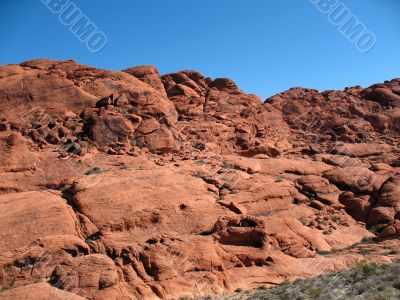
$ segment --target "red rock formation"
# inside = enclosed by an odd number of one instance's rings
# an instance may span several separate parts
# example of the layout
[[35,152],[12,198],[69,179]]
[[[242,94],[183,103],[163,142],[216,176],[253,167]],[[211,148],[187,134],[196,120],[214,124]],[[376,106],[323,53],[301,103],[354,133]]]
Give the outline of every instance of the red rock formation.
[[383,250],[389,245],[399,247],[400,214],[399,185],[400,164],[399,149],[400,109],[398,103],[400,81],[397,79],[365,89],[357,87],[319,93],[315,90],[295,88],[272,97],[263,103],[258,96],[246,94],[229,78],[210,79],[195,71],[183,71],[161,76],[154,66],[142,66],[114,72],[77,64],[73,61],[54,61],[41,59],[0,68],[0,299],[36,299],[41,296],[51,299],[165,299],[231,292],[238,288],[249,289],[350,267],[366,257],[355,244],[366,238],[377,238],[367,259],[387,263],[400,257]]

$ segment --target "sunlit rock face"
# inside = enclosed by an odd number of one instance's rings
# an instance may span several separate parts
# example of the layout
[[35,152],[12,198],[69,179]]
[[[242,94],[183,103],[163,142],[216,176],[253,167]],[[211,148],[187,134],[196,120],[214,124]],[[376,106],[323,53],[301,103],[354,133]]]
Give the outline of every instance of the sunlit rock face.
[[[285,281],[348,268],[365,259],[378,262],[389,262],[400,258],[384,249],[399,247],[400,218],[399,179],[400,80],[396,79],[367,88],[355,87],[339,91],[320,92],[310,89],[294,88],[263,101],[258,96],[244,93],[232,80],[225,78],[213,79],[189,70],[163,75],[153,66],[139,66],[117,72],[81,65],[74,61],[39,60],[0,67],[0,279],[0,299],[37,299],[44,295],[53,299],[167,299],[217,294],[280,284]],[[363,243],[374,237],[374,243]]]

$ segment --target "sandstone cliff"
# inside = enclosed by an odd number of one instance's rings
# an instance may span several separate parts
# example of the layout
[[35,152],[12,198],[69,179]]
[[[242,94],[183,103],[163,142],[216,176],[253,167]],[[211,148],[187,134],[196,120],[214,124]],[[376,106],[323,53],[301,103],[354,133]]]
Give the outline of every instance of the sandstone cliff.
[[390,262],[399,258],[398,254],[386,250],[399,248],[400,224],[400,78],[364,89],[360,87],[347,88],[343,91],[324,91],[294,88],[263,101],[257,96],[246,94],[229,78],[210,79],[195,71],[185,71],[161,76],[154,66],[141,66],[117,72],[102,70],[68,61],[38,59],[17,65],[0,66],[0,290],[0,299],[58,299],[171,299],[186,296],[214,295],[235,290],[277,285],[285,281],[348,268],[363,260]]

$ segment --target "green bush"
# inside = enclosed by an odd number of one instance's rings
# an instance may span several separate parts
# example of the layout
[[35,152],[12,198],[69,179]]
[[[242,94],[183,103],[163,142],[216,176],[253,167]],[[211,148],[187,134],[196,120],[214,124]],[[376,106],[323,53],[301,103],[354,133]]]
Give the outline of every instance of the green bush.
[[359,263],[356,267],[355,271],[357,275],[360,275],[364,277],[367,276],[375,275],[380,271],[382,267],[379,265],[375,263],[368,264],[364,263]]
[[373,251],[370,249],[362,249],[358,252],[362,255],[367,255],[372,253]]
[[222,168],[227,169],[233,169],[233,165],[232,165],[228,163],[224,162],[221,166]]
[[[284,281],[282,285],[267,289],[259,289],[245,293],[239,290],[233,296],[226,295],[210,299],[227,300],[251,300],[255,299],[276,300],[290,300],[294,299],[303,300],[308,300],[321,299],[325,300],[350,299],[385,300],[400,299],[400,261],[390,265],[379,265],[375,263],[369,263],[361,262],[353,269],[335,273],[322,275],[306,280],[298,279],[291,283]],[[206,298],[199,298],[204,300]]]
[[322,293],[322,289],[320,288],[310,288],[308,291],[308,293],[311,299],[315,300],[320,299],[320,297]]
[[88,175],[100,174],[106,172],[106,170],[105,170],[100,167],[95,167],[90,169],[89,169],[84,172],[83,175],[90,176]]

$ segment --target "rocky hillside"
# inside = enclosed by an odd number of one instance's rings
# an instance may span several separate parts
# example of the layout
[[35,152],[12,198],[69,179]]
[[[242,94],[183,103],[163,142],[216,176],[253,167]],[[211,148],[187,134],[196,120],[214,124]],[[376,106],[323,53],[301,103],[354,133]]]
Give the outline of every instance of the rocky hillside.
[[356,299],[375,299],[394,300],[400,298],[400,283],[399,279],[400,273],[400,263],[388,265],[381,265],[373,264],[359,264],[353,269],[326,275],[322,275],[306,280],[297,280],[293,282],[286,282],[278,287],[272,288],[261,287],[256,290],[248,292],[238,292],[233,295],[226,295],[213,298],[209,296],[198,299],[207,300],[244,300],[248,299],[257,300],[284,300],[288,299],[309,300],[323,300]]
[[400,257],[396,250],[400,245],[400,78],[364,89],[360,87],[319,93],[315,90],[294,88],[263,101],[258,96],[246,94],[229,78],[210,79],[195,71],[185,71],[161,76],[155,67],[144,66],[113,72],[78,64],[74,61],[56,61],[40,59],[17,64],[0,66],[0,280],[0,299],[36,299],[43,295],[49,299],[168,299],[220,294],[237,290],[279,285],[284,282],[349,268],[365,260],[388,264]]

